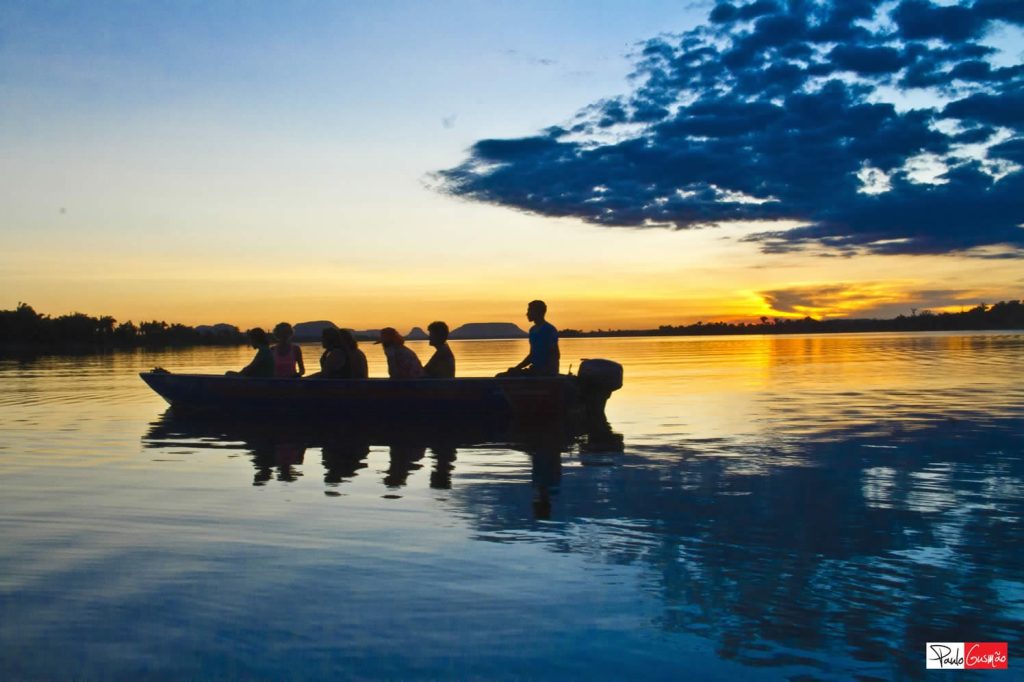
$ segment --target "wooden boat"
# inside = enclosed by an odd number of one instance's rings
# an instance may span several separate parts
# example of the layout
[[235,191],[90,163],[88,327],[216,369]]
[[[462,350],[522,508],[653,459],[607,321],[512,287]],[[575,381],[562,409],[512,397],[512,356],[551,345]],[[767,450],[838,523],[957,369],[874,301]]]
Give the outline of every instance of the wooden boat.
[[[251,414],[267,413],[390,416],[432,415],[445,416],[480,415],[507,415],[525,419],[582,413],[588,416],[603,416],[604,404],[611,392],[621,386],[621,366],[609,361],[589,360],[581,364],[580,374],[545,377],[473,377],[449,379],[345,379],[341,380],[260,378],[233,376],[170,373],[161,370],[140,373],[140,377],[178,412]],[[618,384],[614,385],[614,369],[618,367]],[[610,368],[612,372],[611,382],[605,376]]]

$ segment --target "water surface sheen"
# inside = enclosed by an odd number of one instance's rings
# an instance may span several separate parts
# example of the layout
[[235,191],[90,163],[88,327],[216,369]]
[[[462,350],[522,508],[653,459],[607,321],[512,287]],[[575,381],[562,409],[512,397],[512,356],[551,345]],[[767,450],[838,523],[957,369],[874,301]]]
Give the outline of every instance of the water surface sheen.
[[[542,678],[864,679],[923,678],[926,641],[1009,641],[1011,668],[1019,668],[1024,615],[1024,386],[1024,334],[563,339],[563,368],[585,357],[609,357],[625,364],[626,386],[608,403],[609,428],[576,433],[483,425],[302,423],[181,420],[137,378],[137,372],[159,364],[173,371],[219,372],[244,365],[252,350],[239,348],[0,359],[0,671],[4,678]],[[486,376],[519,360],[527,350],[523,341],[453,343],[461,375]],[[365,346],[374,376],[385,371],[379,347]],[[307,346],[311,366],[319,351]]]

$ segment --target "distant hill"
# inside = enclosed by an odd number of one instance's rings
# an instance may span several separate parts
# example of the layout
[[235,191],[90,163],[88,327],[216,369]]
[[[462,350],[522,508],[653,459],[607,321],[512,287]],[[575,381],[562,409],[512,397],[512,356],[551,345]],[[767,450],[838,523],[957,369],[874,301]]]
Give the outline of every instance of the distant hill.
[[352,330],[355,337],[358,341],[376,341],[379,337],[379,329],[369,329],[367,330]]
[[491,322],[489,323],[467,323],[451,331],[450,338],[455,340],[470,339],[508,339],[527,338],[528,334],[513,323],[501,322]]
[[225,323],[220,323],[212,325],[199,325],[194,328],[199,333],[205,335],[213,335],[236,334],[240,333],[238,328],[233,325]]
[[337,328],[333,322],[322,320],[320,321],[301,322],[294,325],[294,340],[299,341],[320,341],[323,330],[327,328]]
[[[468,323],[451,331],[450,338],[454,340],[481,339],[502,339],[527,338],[528,334],[513,323],[492,323]],[[323,329],[329,327],[336,327],[335,323],[328,321],[301,322],[294,326],[296,341],[310,341],[319,340]],[[376,341],[379,337],[379,329],[367,329],[365,330],[351,330],[358,341]],[[405,339],[415,341],[426,340],[430,337],[422,328],[417,326],[404,335]]]

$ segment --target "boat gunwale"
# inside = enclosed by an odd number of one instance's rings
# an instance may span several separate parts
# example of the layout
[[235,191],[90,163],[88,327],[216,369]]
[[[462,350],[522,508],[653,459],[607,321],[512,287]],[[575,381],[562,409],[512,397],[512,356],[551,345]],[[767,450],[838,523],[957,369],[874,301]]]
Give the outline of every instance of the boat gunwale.
[[576,375],[564,374],[549,376],[509,376],[436,378],[428,377],[406,378],[370,377],[360,379],[352,378],[292,377],[256,377],[241,375],[164,372],[145,371],[139,373],[140,378],[153,377],[170,377],[193,378],[212,380],[252,381],[289,383],[294,382],[339,383],[346,383],[365,382],[369,383],[384,382],[391,384],[399,382],[420,382],[434,384],[441,382],[479,382],[486,381],[513,382],[564,381],[577,379]]

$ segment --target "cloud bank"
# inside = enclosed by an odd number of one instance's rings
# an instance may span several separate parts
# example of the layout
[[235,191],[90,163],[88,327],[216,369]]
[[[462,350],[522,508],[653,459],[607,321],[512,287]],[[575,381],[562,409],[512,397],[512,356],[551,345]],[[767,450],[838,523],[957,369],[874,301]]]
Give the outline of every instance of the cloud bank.
[[1017,57],[1008,64],[984,39],[995,31],[1024,27],[1024,3],[1019,0],[979,0],[949,7],[924,0],[845,0],[834,2],[756,0],[746,4],[718,3],[705,24],[679,36],[649,39],[637,53],[633,92],[592,104],[567,124],[552,126],[528,138],[479,140],[461,165],[438,173],[443,190],[453,195],[551,217],[574,217],[601,226],[699,228],[732,221],[798,221],[800,227],[765,231],[746,237],[770,253],[807,249],[825,253],[938,254],[967,252],[988,257],[1024,257],[1024,67]]
[[938,289],[908,290],[900,282],[861,282],[789,287],[759,292],[766,305],[775,312],[791,315],[808,315],[816,318],[866,316],[871,317],[893,317],[900,314],[910,314],[913,309],[923,310],[933,308],[972,307],[982,300],[975,291],[955,289]]

